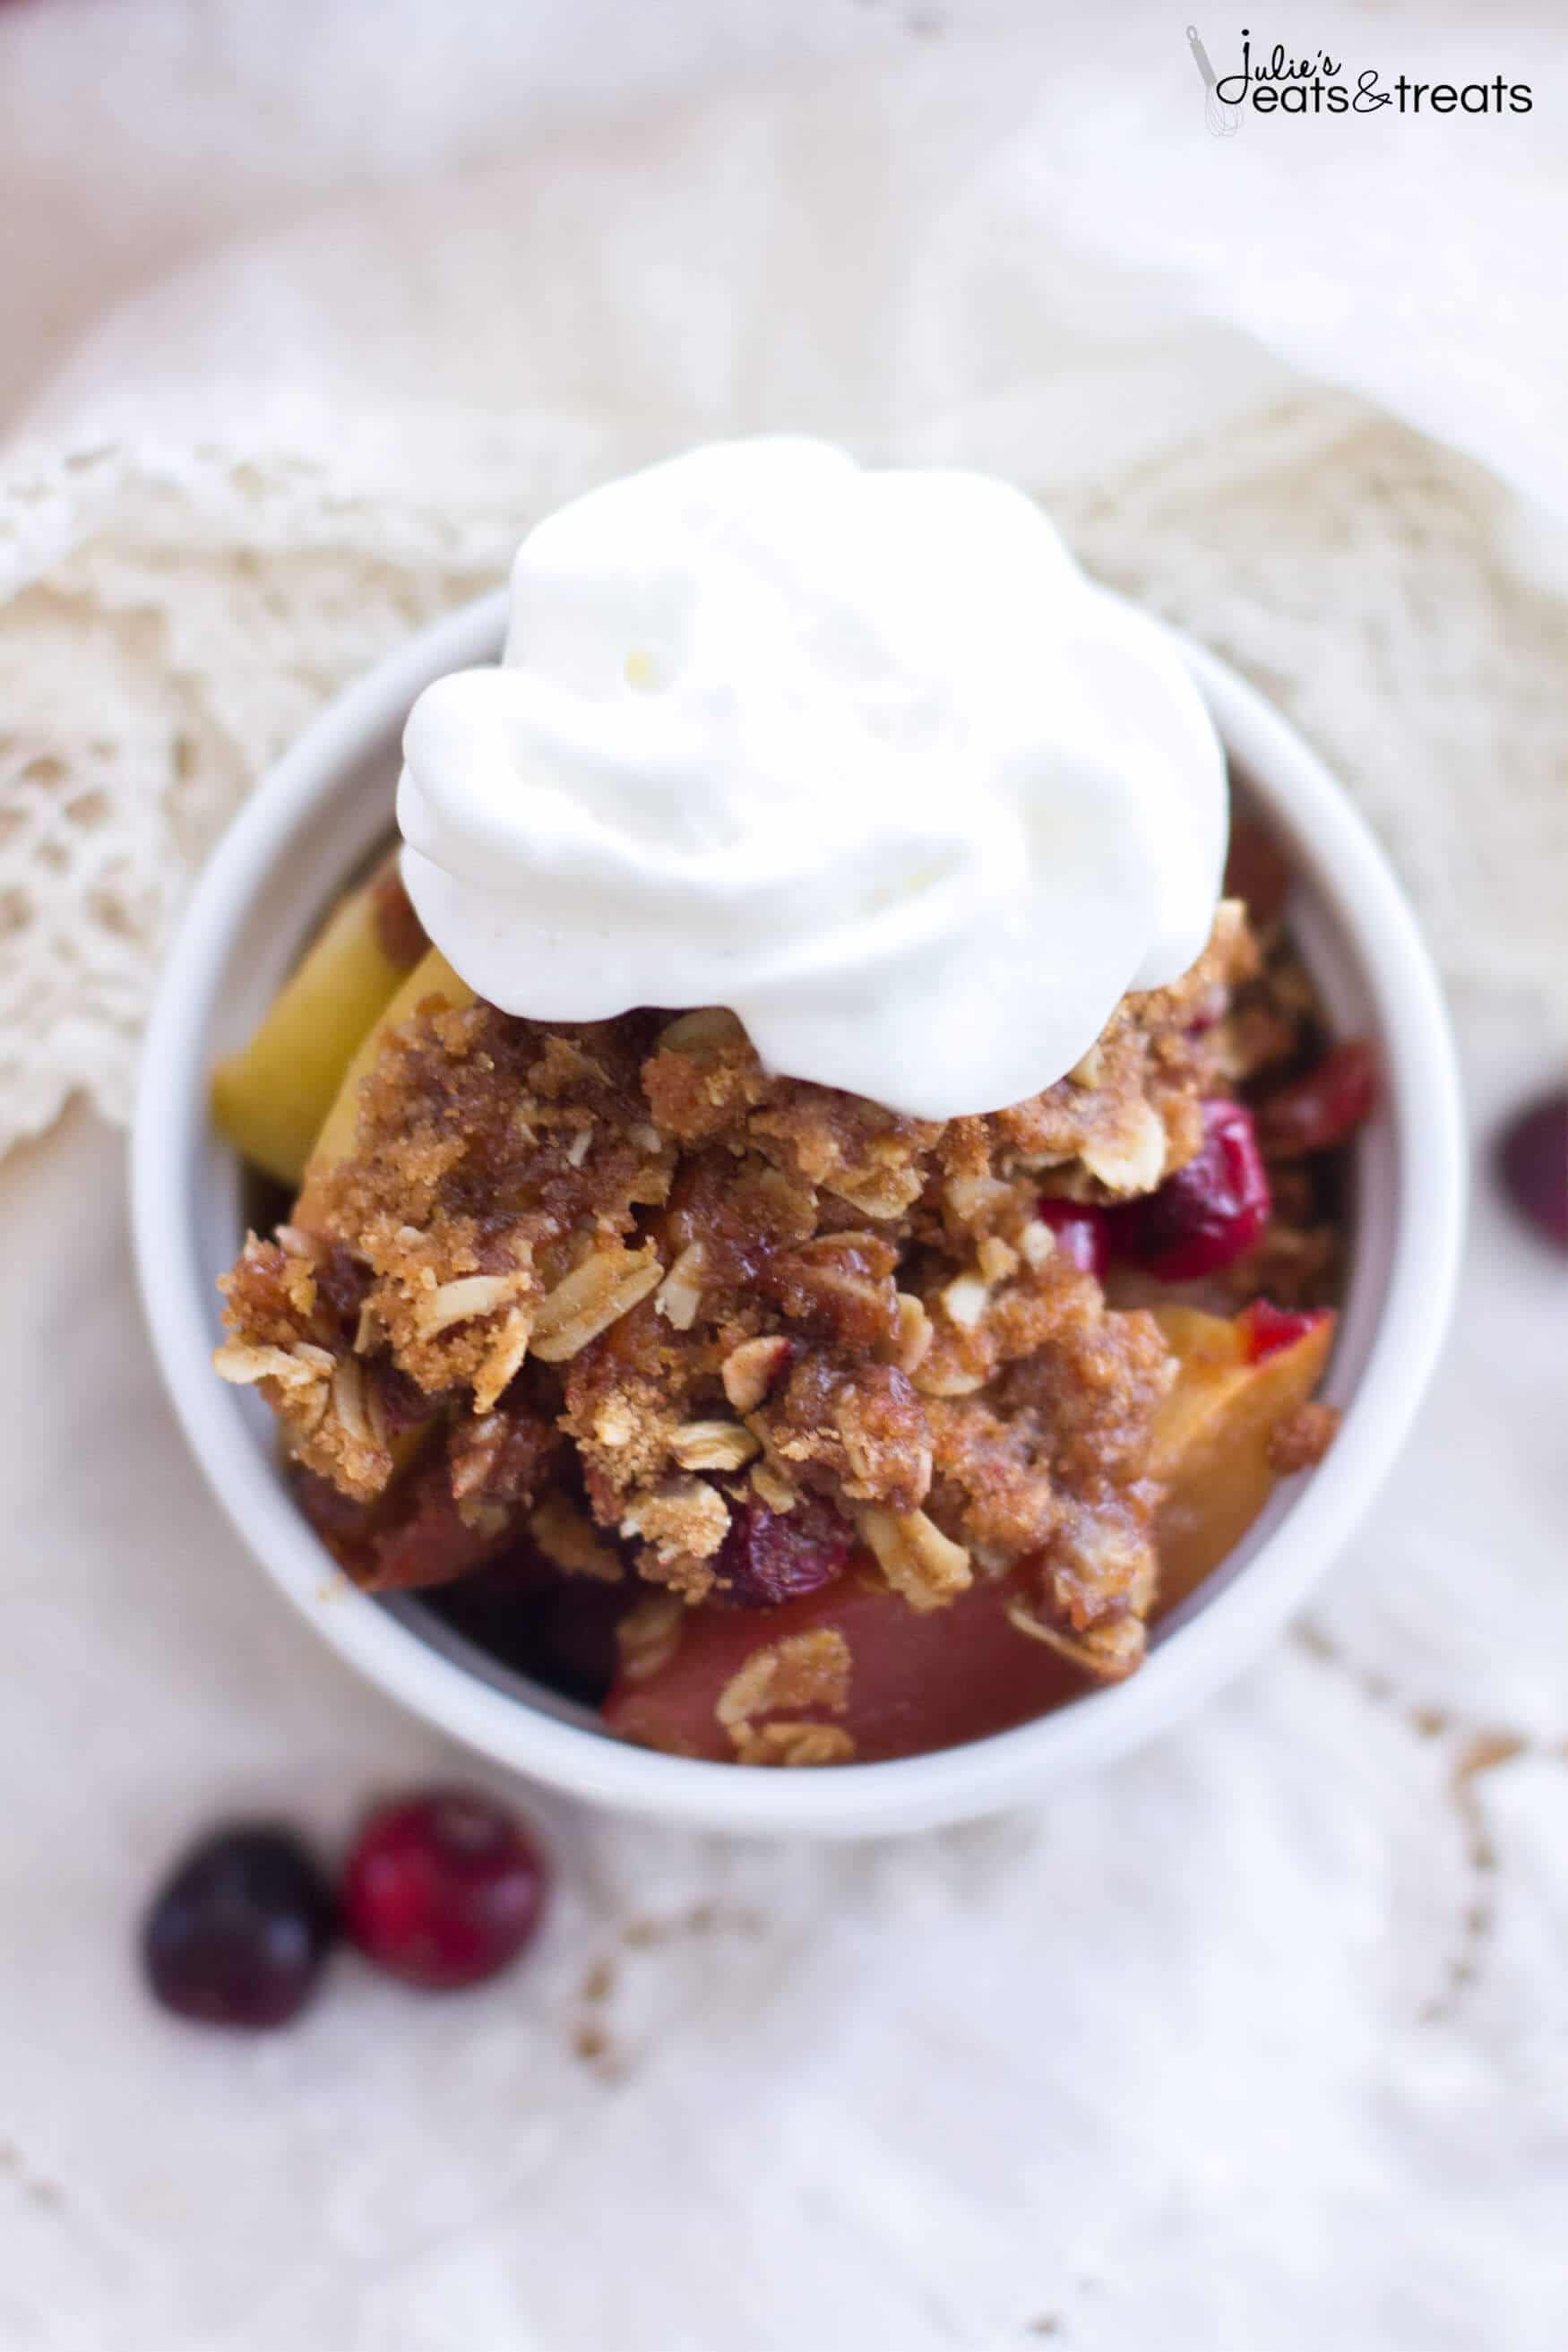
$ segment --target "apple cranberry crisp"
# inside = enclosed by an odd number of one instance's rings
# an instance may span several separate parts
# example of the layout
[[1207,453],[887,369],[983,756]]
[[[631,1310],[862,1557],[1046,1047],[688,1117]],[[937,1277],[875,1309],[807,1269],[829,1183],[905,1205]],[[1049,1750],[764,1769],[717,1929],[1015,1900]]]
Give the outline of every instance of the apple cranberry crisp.
[[[806,1764],[897,1754],[994,1728],[1140,1664],[1155,1601],[1192,1584],[1246,1528],[1276,1476],[1310,1465],[1331,1435],[1332,1414],[1309,1399],[1328,1349],[1339,1228],[1324,1158],[1366,1108],[1367,1066],[1355,1047],[1321,1058],[1316,1004],[1278,922],[1226,901],[1200,961],[1175,986],[1126,997],[1095,1046],[1061,1083],[993,1116],[927,1122],[764,1070],[731,1013],[643,1010],[601,1024],[541,1026],[474,1000],[432,954],[362,1052],[288,1217],[226,1276],[225,1378],[258,1386],[278,1417],[307,1511],[346,1570],[368,1590],[449,1587],[438,1606],[471,1633],[581,1619],[615,1661],[564,1673],[626,1735],[732,1761]],[[373,886],[380,950],[402,971],[419,950],[387,888]]]

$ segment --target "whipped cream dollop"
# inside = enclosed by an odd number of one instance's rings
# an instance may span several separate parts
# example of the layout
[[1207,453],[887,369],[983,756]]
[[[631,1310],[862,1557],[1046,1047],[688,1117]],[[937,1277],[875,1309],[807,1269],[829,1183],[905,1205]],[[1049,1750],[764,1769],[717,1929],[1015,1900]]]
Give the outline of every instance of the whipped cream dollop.
[[865,469],[836,447],[800,437],[711,445],[589,493],[545,520],[524,539],[512,571],[510,624],[501,666],[444,677],[412,709],[398,799],[405,887],[431,939],[470,987],[506,1012],[550,1022],[605,1018],[637,1005],[731,1007],[771,1069],[865,1095],[905,1114],[938,1118],[997,1109],[1056,1082],[1087,1052],[1123,992],[1175,980],[1205,946],[1216,902],[1227,825],[1224,756],[1201,697],[1164,634],[1085,579],[1039,508],[1015,488],[966,471]]

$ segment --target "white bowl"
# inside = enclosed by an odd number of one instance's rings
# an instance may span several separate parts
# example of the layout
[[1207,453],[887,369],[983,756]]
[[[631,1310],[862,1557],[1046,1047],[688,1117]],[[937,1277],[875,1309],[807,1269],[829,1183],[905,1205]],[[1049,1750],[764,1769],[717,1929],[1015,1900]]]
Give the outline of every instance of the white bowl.
[[243,1227],[240,1168],[210,1125],[207,1086],[215,1059],[249,1033],[341,881],[389,831],[402,727],[411,701],[430,679],[499,654],[507,603],[497,593],[421,635],[328,708],[255,793],[205,868],[169,957],[146,1041],[132,1153],[133,1232],[147,1318],[163,1376],[189,1443],[242,1542],[323,1638],[386,1692],[489,1759],[591,1801],[689,1824],[744,1832],[856,1835],[951,1822],[1037,1796],[1165,1728],[1258,1654],[1341,1547],[1395,1456],[1435,1361],[1451,1300],[1461,1230],[1464,1166],[1457,1076],[1440,993],[1408,908],[1373,838],[1325,769],[1274,711],[1222,664],[1192,646],[1181,647],[1256,803],[1288,847],[1300,876],[1292,910],[1298,939],[1336,1029],[1373,1037],[1384,1075],[1380,1108],[1357,1145],[1350,1285],[1325,1391],[1345,1418],[1324,1464],[1287,1486],[1222,1570],[1163,1624],[1138,1674],[1016,1729],[915,1759],[812,1771],[766,1771],[666,1757],[616,1741],[593,1716],[493,1661],[426,1615],[415,1599],[373,1600],[347,1583],[296,1508],[279,1469],[270,1415],[253,1392],[225,1387],[209,1369],[220,1330],[215,1278],[233,1259]]

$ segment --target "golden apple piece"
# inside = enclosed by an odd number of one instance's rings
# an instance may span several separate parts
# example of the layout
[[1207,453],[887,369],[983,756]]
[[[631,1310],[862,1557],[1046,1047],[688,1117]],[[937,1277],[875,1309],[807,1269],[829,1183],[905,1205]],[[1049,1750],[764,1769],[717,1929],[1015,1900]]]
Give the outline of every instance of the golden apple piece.
[[1179,1361],[1178,1376],[1156,1419],[1149,1468],[1168,1488],[1157,1524],[1162,1611],[1182,1600],[1232,1551],[1268,1502],[1278,1474],[1269,1457],[1275,1433],[1312,1395],[1328,1360],[1337,1319],[1330,1309],[1288,1320],[1301,1327],[1284,1339],[1272,1331],[1262,1348],[1255,1307],[1227,1319],[1182,1306],[1153,1310]]
[[213,1082],[213,1108],[220,1129],[249,1162],[291,1188],[299,1183],[310,1149],[338,1094],[356,1049],[399,989],[408,967],[389,951],[388,932],[378,904],[384,877],[379,876],[341,901],[279,993],[249,1043],[219,1063]]
[[437,998],[455,1009],[473,1003],[474,993],[436,949],[430,949],[372,1020],[341,1075],[336,1091],[310,1148],[293,1221],[309,1230],[317,1223],[314,1188],[328,1171],[353,1150],[362,1086],[378,1058],[389,1032],[410,1017],[426,999]]

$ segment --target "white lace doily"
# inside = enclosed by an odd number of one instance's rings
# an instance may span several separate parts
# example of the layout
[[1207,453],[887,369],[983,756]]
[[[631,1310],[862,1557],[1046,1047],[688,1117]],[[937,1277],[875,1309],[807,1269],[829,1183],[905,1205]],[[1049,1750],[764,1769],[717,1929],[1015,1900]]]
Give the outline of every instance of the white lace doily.
[[[1568,242],[1568,174],[1543,175],[1534,117],[1482,150],[1443,121],[1373,147],[1325,122],[1307,171],[1255,121],[1228,142],[1205,137],[1189,58],[1160,40],[1154,11],[1109,92],[1091,30],[1058,27],[1049,43],[923,39],[896,66],[656,107],[441,186],[356,200],[175,278],[109,319],[39,395],[0,476],[0,1142],[45,1125],[74,1087],[121,1116],[157,955],[193,866],[255,776],[327,694],[410,627],[498,576],[525,523],[574,487],[699,436],[777,425],[842,433],[870,456],[988,463],[1050,497],[1088,559],[1229,654],[1286,703],[1348,776],[1397,856],[1447,970],[1542,990],[1568,1029],[1568,982],[1557,953],[1568,831],[1557,706],[1568,628],[1539,560],[1568,577],[1554,531],[1522,532],[1520,495],[1568,515],[1568,334],[1554,305],[1521,286],[1520,205],[1527,189],[1541,263]],[[1263,262],[1277,246],[1296,293],[1284,304]],[[1402,233],[1398,306],[1387,299],[1388,247]],[[1379,201],[1393,215],[1379,241],[1361,233]]]
[[[200,1494],[148,1371],[117,1214],[118,1148],[80,1114],[0,1169],[0,1278],[19,1341],[0,1360],[10,1458],[0,2001],[12,2023],[0,2109],[0,2337],[22,2352],[1556,2352],[1564,2339],[1565,1769],[1562,1276],[1482,1192],[1449,1360],[1392,1489],[1293,1640],[1194,1725],[1030,1817],[844,1853],[734,1846],[545,1808],[563,1854],[560,1911],[536,1966],[467,2003],[416,2003],[348,1965],[300,2035],[238,2050],[183,2032],[144,2008],[126,1957],[134,1906],[172,1844],[226,1806],[282,1809],[338,1837],[370,1790],[453,1765],[277,1609]],[[339,169],[328,104],[284,112],[299,170],[291,185],[255,109],[223,115],[182,0],[147,0],[110,105],[86,68],[89,9],[4,11],[0,47],[29,103],[0,167],[0,232],[45,193],[47,108],[163,208],[149,252],[226,153],[212,231],[267,228],[110,316],[43,390],[0,465],[0,1142],[42,1130],[74,1091],[121,1117],[161,948],[200,856],[258,772],[331,690],[419,623],[496,580],[526,520],[581,481],[703,434],[783,423],[842,433],[872,456],[972,457],[1046,492],[1088,561],[1247,668],[1326,751],[1390,845],[1454,986],[1479,1135],[1568,1039],[1565,608],[1557,600],[1568,356],[1553,290],[1568,233],[1568,183],[1529,17],[1323,5],[1310,37],[1400,71],[1536,72],[1542,103],[1522,124],[1431,124],[1210,142],[1181,27],[1151,5],[1040,25],[1038,9],[797,9],[798,47],[858,58],[828,86],[639,104],[608,127],[544,131],[528,92],[604,89],[615,10],[588,8],[572,70],[528,47],[513,12],[473,9],[468,72],[423,53],[416,0],[388,0],[383,44],[355,51],[348,0],[216,9],[252,92],[353,86],[362,103]],[[779,41],[766,11],[692,5],[672,63],[637,11],[625,68],[644,92]],[[483,167],[437,184],[293,209],[433,153]],[[1033,28],[1007,50],[962,39],[969,16]],[[180,183],[177,95],[201,116]]]

